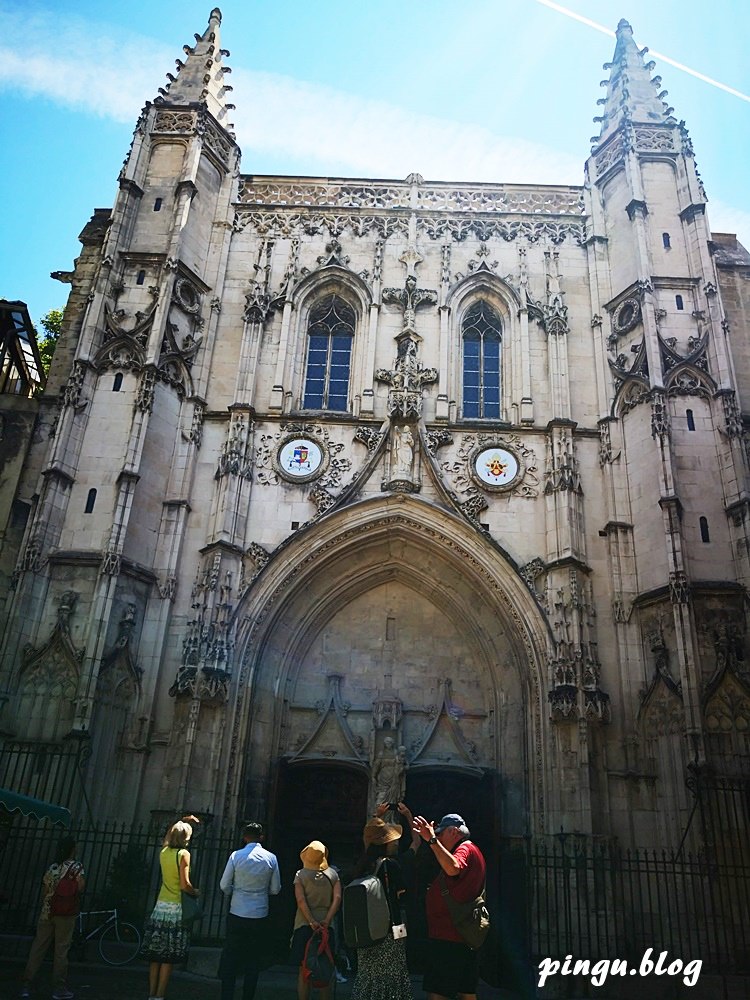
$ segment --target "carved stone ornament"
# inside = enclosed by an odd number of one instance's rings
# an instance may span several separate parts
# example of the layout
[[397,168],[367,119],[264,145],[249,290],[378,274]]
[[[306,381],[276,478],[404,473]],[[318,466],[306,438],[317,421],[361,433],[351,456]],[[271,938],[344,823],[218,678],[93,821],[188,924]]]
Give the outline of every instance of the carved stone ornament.
[[663,440],[669,436],[671,432],[671,424],[666,395],[663,391],[655,389],[651,393],[651,433],[653,438]]
[[554,722],[569,722],[578,720],[578,691],[576,685],[561,685],[548,692],[548,700],[550,708],[550,720]]
[[74,363],[62,394],[62,406],[69,406],[77,409],[81,404],[81,396],[85,379],[86,371],[86,365],[81,361],[77,360]]
[[724,432],[728,438],[738,438],[742,436],[743,430],[743,426],[741,412],[737,402],[736,393],[732,390],[727,390],[723,392],[721,397],[724,417]]
[[215,478],[219,479],[226,475],[236,475],[249,480],[252,474],[251,437],[253,428],[253,423],[249,414],[240,409],[234,409],[231,413],[227,429],[227,436],[222,446]]
[[393,370],[379,369],[375,371],[375,379],[390,385],[387,408],[390,416],[409,418],[422,416],[423,387],[438,380],[437,369],[424,367],[417,359],[419,338],[405,331],[399,338],[397,356]]
[[[465,435],[456,455],[456,461],[441,463],[441,471],[453,477],[459,493],[476,493],[477,486],[483,491],[493,493],[507,492],[526,497],[538,496],[539,479],[536,473],[536,459],[533,452],[525,446],[519,435],[508,435],[501,437],[489,434]],[[483,476],[477,470],[478,462],[482,462]]]
[[368,453],[372,454],[377,448],[383,436],[382,432],[377,428],[366,425],[359,425],[356,430],[354,435],[353,440],[361,443],[366,446]]
[[612,445],[610,423],[607,418],[598,422],[599,439],[599,463],[601,467],[605,466],[613,461],[613,449]]
[[641,305],[639,300],[635,298],[627,298],[616,307],[612,315],[612,326],[614,331],[617,335],[621,335],[633,329],[641,320]]
[[[351,467],[351,460],[341,455],[345,447],[343,443],[332,440],[325,425],[291,421],[282,424],[275,434],[261,434],[255,457],[256,481],[263,486],[278,485],[280,479],[296,483],[304,483],[316,479],[325,490],[338,489],[342,484],[342,477]],[[296,440],[315,447],[316,453],[311,455],[309,447],[307,457],[300,453],[295,457],[293,444]],[[317,460],[317,451],[322,458],[313,472],[309,472],[305,467],[309,462],[310,468]],[[281,461],[288,462],[282,470]]]
[[546,572],[546,564],[540,557],[536,557],[519,568],[519,574],[533,595],[539,600],[543,600],[542,594],[536,589],[536,582],[537,578]]
[[489,447],[480,444],[473,451],[469,457],[469,471],[472,478],[482,489],[500,493],[512,489],[516,481],[523,478],[525,469],[523,459],[512,450],[506,447],[504,442],[500,441]]
[[295,434],[284,437],[275,453],[273,465],[280,476],[288,482],[305,483],[318,478],[325,472],[329,461],[329,455],[323,443],[308,436],[301,436]]
[[174,284],[173,297],[185,312],[195,315],[200,311],[201,301],[201,296],[194,283],[183,277],[178,277]]
[[434,456],[439,448],[443,447],[453,442],[453,436],[450,431],[442,428],[428,431],[425,436],[425,442],[426,448],[429,454]]

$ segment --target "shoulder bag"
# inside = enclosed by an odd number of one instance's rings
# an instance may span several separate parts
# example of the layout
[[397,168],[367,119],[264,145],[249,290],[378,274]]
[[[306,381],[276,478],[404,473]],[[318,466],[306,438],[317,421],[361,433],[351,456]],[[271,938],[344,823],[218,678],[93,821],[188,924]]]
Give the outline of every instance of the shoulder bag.
[[[189,928],[202,917],[203,909],[202,904],[198,897],[181,889],[180,889],[182,913],[181,920],[182,926]],[[176,857],[178,872],[178,881],[181,883],[180,873],[179,850]]]
[[473,899],[463,902],[456,901],[451,895],[445,873],[441,870],[440,874],[441,884],[441,894],[445,900],[454,928],[472,950],[479,950],[484,942],[490,930],[490,919],[485,900],[486,890],[486,882],[479,894]]

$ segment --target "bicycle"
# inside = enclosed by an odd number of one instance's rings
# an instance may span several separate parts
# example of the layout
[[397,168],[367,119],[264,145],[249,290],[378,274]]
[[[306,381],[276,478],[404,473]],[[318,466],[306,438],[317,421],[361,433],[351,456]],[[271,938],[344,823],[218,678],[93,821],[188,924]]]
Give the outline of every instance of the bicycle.
[[[75,946],[82,952],[87,942],[98,935],[99,939],[99,952],[104,962],[110,965],[117,966],[126,964],[134,959],[140,950],[141,938],[139,931],[135,926],[120,919],[117,909],[97,911],[83,911],[78,914],[76,921],[76,939]],[[107,918],[87,933],[84,933],[84,918],[100,917],[101,915]]]

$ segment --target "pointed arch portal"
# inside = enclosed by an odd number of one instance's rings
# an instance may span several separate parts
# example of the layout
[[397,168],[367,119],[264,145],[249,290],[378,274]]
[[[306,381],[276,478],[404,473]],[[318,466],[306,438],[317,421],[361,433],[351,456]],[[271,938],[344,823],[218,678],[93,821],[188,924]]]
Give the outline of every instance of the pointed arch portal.
[[[242,815],[268,815],[275,824],[295,827],[295,841],[335,835],[335,828],[357,831],[365,821],[369,768],[386,732],[406,751],[408,797],[413,809],[429,813],[464,810],[467,820],[493,840],[497,834],[521,835],[543,827],[545,802],[542,754],[547,636],[542,614],[510,559],[499,547],[452,513],[413,497],[385,496],[363,501],[328,515],[291,539],[267,565],[238,608],[238,658],[236,711],[228,735],[229,760],[228,809],[235,803]],[[340,807],[331,817],[328,789],[320,791],[320,809],[307,808],[318,797],[299,790],[314,788],[325,774],[339,791]],[[304,810],[289,805],[305,802]]]

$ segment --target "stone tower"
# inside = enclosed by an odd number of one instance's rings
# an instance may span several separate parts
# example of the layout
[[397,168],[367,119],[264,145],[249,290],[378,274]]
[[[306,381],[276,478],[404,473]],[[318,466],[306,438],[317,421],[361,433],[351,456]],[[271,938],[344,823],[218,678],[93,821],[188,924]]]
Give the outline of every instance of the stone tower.
[[[724,724],[723,700],[737,697],[736,657],[744,634],[743,595],[748,573],[745,521],[747,462],[736,383],[706,213],[706,198],[685,123],[675,119],[653,65],[636,46],[630,24],[621,20],[606,86],[600,129],[586,167],[587,247],[594,328],[599,331],[595,363],[599,400],[600,459],[607,513],[606,538],[625,740],[625,768],[632,781],[621,780],[615,796],[641,794],[635,774],[656,776],[656,805],[662,838],[677,824],[685,790],[670,784],[666,776],[719,755],[724,766],[741,749]],[[645,679],[632,665],[641,657],[646,666]]]
[[64,337],[52,376],[59,395],[41,471],[39,496],[16,575],[15,596],[5,640],[5,658],[12,666],[15,718],[28,738],[52,744],[69,735],[92,741],[88,777],[98,792],[100,813],[127,815],[139,788],[145,749],[156,739],[153,724],[167,695],[163,660],[199,449],[212,354],[215,348],[219,305],[214,290],[223,284],[240,156],[227,117],[228,71],[219,37],[221,14],[213,10],[207,28],[186,51],[166,89],[143,110],[119,178],[119,190],[111,213],[99,212],[82,236],[84,253],[77,263]]

